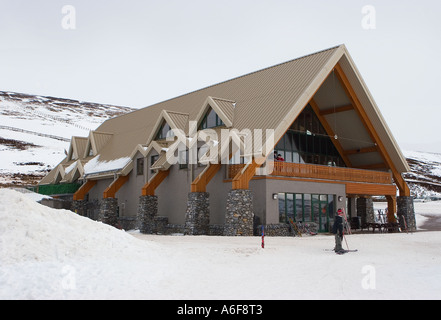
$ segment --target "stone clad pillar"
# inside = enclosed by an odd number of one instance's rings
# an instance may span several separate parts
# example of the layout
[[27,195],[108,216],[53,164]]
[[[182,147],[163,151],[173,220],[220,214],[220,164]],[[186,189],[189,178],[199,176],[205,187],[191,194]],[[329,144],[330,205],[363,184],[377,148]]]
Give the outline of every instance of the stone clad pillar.
[[137,218],[137,222],[140,232],[146,234],[151,234],[156,232],[156,227],[155,218],[157,217],[158,209],[158,197],[153,195],[148,195],[139,197],[139,202]]
[[407,226],[407,230],[411,231],[415,231],[417,230],[415,217],[414,205],[413,198],[409,196],[398,196],[397,199],[397,215],[399,219],[401,229],[406,229],[406,225]]
[[116,227],[118,227],[119,223],[118,222],[118,203],[117,198],[103,198],[101,202],[99,215],[98,217],[98,221],[100,221],[106,224]]
[[226,236],[253,236],[253,221],[254,217],[253,208],[253,195],[250,190],[240,189],[234,189],[229,192],[227,199],[225,223],[224,234]]
[[205,192],[190,192],[188,195],[187,209],[186,213],[185,228],[185,234],[192,235],[209,235],[209,221],[210,217],[209,202],[209,193]]

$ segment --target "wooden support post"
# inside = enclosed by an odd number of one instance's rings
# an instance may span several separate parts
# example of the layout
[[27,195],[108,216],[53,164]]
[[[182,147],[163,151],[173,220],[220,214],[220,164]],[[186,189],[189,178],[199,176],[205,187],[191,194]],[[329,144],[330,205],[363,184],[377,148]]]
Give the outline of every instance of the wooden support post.
[[115,195],[118,190],[129,180],[129,175],[125,176],[121,176],[117,178],[119,179],[114,180],[106,190],[104,191],[103,196],[104,199],[111,198],[115,198]]
[[158,187],[169,174],[169,170],[165,170],[167,171],[159,171],[146,183],[142,189],[142,195],[145,196],[149,195],[154,197],[156,188]]
[[201,172],[192,183],[191,186],[191,192],[206,192],[206,187],[207,185],[220,169],[221,168],[221,164],[208,164],[206,168]]
[[97,181],[98,180],[88,180],[87,182],[80,187],[81,188],[77,190],[73,196],[73,200],[77,201],[82,200],[84,200],[85,197],[88,192],[96,185]]
[[233,190],[244,189],[244,190],[249,189],[249,182],[255,174],[257,168],[259,168],[263,163],[259,164],[254,160],[253,159],[252,163],[247,164],[243,169],[239,171],[233,179],[232,184],[232,188]]
[[388,212],[387,216],[388,222],[392,223],[396,222],[395,213],[396,215],[397,209],[397,203],[396,196],[386,195],[386,197],[388,205]]

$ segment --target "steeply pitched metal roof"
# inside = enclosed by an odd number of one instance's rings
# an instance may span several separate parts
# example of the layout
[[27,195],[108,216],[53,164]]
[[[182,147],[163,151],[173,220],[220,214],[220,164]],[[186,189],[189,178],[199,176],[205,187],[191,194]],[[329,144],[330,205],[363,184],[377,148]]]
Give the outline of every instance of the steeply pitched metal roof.
[[[279,140],[308,103],[315,95],[338,63],[342,66],[372,124],[384,143],[398,172],[407,172],[409,168],[399,148],[344,45],[341,45],[308,55],[239,77],[204,88],[106,121],[96,131],[112,134],[100,151],[100,160],[107,161],[129,156],[138,144],[145,144],[153,134],[152,130],[156,127],[159,118],[165,111],[177,127],[188,128],[183,122],[188,121],[196,121],[209,98],[216,104],[216,108],[222,111],[225,118],[231,121],[232,127],[239,130],[248,129],[275,130],[275,143]],[[319,107],[324,110],[330,107],[318,102]]]
[[[188,114],[190,120],[195,120],[207,97],[217,97],[216,103],[221,105],[226,112],[233,120],[232,126],[238,130],[259,128],[263,130],[268,129],[276,129],[283,123],[285,128],[278,131],[287,131],[286,119],[295,104],[310,85],[339,47],[329,49],[255,72],[211,86],[120,116],[106,121],[96,130],[115,134],[112,140],[118,137],[124,138],[125,143],[118,148],[112,143],[107,144],[102,151],[101,159],[111,160],[130,153],[136,145],[145,143],[149,136],[160,114],[164,110],[175,111]],[[232,103],[220,103],[226,101],[235,102],[235,108]],[[129,134],[137,131],[137,135]]]

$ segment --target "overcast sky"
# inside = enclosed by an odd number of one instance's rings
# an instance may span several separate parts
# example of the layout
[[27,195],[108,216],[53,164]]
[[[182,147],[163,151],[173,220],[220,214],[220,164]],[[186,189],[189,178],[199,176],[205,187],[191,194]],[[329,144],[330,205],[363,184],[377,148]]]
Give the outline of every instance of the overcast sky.
[[343,43],[346,45],[398,143],[405,149],[441,152],[441,102],[439,98],[441,66],[441,0],[400,1],[396,0],[216,0],[154,0],[0,0],[0,90],[59,97],[140,108],[219,82]]

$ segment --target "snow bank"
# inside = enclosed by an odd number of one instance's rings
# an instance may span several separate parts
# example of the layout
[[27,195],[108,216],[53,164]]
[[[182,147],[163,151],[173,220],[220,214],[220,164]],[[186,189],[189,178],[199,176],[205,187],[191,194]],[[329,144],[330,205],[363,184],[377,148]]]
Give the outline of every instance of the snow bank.
[[146,242],[140,242],[125,232],[78,215],[71,211],[52,209],[41,205],[29,198],[24,194],[8,189],[0,189],[0,241],[1,245],[0,258],[2,265],[22,262],[45,261],[65,261],[70,257],[81,258],[95,258],[101,256],[114,256],[123,255],[130,248],[130,254],[137,250],[144,250],[148,247]]
[[255,299],[441,299],[441,253],[441,232],[419,232],[411,234],[367,234],[346,236],[351,249],[358,248],[358,252],[340,256],[330,251],[334,244],[333,236],[322,235],[311,237],[265,237],[265,249],[260,248],[261,238],[257,237],[169,236],[143,235],[138,232],[127,233],[63,210],[55,210],[39,205],[20,193],[10,190],[0,189],[0,299],[212,299],[216,300]]
[[[77,215],[70,211],[53,209],[40,205],[23,194],[10,189],[0,189],[0,299],[81,299],[86,297],[92,299],[98,294],[97,298],[105,298],[109,293],[105,284],[112,281],[123,284],[125,276],[129,279],[131,275],[125,275],[125,263],[131,264],[135,261],[152,261],[153,256],[158,255],[158,246],[148,241],[141,241],[122,231],[101,223]],[[69,282],[69,277],[81,277],[81,282]],[[124,294],[125,290],[118,292]]]

